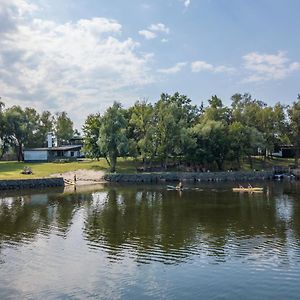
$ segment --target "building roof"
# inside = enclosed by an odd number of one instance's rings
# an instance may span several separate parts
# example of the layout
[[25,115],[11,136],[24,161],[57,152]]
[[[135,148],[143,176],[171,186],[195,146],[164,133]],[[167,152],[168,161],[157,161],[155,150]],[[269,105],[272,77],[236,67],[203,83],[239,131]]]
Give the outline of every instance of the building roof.
[[24,151],[65,151],[74,150],[82,148],[82,145],[65,145],[67,146],[53,147],[36,148],[25,149]]

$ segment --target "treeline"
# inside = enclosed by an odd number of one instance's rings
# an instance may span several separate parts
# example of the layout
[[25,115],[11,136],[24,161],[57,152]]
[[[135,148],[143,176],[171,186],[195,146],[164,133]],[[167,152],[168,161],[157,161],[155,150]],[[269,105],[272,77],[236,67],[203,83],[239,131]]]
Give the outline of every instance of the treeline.
[[258,152],[266,158],[273,152],[275,145],[286,144],[291,144],[295,146],[296,154],[295,164],[298,165],[298,160],[300,144],[300,95],[292,105],[287,106],[277,103],[273,106],[268,105],[262,101],[252,98],[250,94],[236,94],[231,97],[231,106],[224,106],[220,98],[214,96],[209,99],[207,107],[194,105],[187,96],[176,93],[174,95],[162,94],[159,100],[154,104],[143,101],[137,101],[131,108],[123,109],[120,103],[115,103],[102,114],[96,113],[88,116],[83,127],[85,142],[84,150],[87,157],[96,158],[105,157],[112,171],[116,169],[117,157],[140,157],[145,165],[150,165],[158,162],[166,168],[169,164],[183,164],[203,168],[216,168],[222,171],[225,161],[230,162],[240,169],[242,159],[248,159],[252,168],[252,156],[257,154]]
[[23,149],[26,148],[47,146],[47,132],[54,132],[58,140],[58,144],[63,144],[69,140],[74,134],[73,123],[66,112],[60,112],[53,115],[48,111],[44,111],[40,114],[33,108],[27,107],[23,109],[19,106],[13,106],[6,109],[4,103],[0,101],[0,159],[2,159],[4,155],[9,153],[16,157],[19,161],[23,161]]

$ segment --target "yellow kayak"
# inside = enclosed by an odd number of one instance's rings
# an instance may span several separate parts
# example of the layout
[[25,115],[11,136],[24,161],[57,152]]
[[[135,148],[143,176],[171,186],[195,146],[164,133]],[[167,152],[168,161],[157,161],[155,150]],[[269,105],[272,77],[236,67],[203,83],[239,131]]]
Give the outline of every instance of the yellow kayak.
[[235,192],[263,192],[263,188],[259,187],[239,187],[237,188],[236,188],[231,189]]

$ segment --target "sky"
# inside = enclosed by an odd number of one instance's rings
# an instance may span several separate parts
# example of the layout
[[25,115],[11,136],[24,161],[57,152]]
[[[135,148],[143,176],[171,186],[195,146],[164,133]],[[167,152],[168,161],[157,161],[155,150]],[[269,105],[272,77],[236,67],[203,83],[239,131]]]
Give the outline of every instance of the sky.
[[34,107],[38,111],[49,110],[54,113],[60,111],[66,111],[79,130],[88,114],[99,112],[103,113],[115,100],[121,102],[125,108],[144,98],[153,103],[159,99],[161,93],[173,93],[177,91],[187,96],[196,104],[205,103],[213,95],[220,97],[225,105],[230,105],[230,98],[233,94],[249,92],[255,98],[272,105],[279,101],[283,104],[291,104],[300,92],[300,0],[127,0],[0,0],[0,96],[7,106],[17,105]]

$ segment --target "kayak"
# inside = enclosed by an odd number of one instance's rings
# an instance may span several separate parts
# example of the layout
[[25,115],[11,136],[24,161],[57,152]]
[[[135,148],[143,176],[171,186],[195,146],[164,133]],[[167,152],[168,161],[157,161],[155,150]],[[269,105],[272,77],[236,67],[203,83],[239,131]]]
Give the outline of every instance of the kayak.
[[244,187],[246,188],[242,187],[238,187],[240,188],[233,188],[232,190],[235,192],[263,192],[263,188],[259,187]]
[[168,185],[167,188],[167,190],[174,190],[181,191],[192,190],[199,191],[203,191],[203,190],[197,187],[184,187],[178,188],[180,187]]
[[184,188],[183,187],[179,188],[180,187],[168,185],[167,188],[173,190],[177,190],[182,191]]

